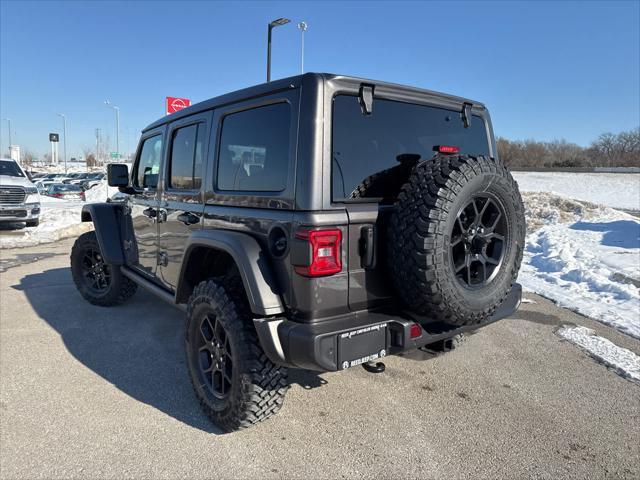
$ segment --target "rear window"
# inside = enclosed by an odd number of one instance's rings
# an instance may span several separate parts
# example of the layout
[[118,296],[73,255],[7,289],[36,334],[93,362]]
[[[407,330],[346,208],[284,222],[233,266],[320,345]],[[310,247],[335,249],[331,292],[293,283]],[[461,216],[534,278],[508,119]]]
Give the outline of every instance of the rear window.
[[54,185],[53,187],[53,191],[64,192],[77,192],[82,191],[81,187],[80,187],[76,185],[63,184],[59,185]]
[[[489,142],[484,121],[481,117],[474,115],[469,128],[464,128],[460,112],[440,108],[379,99],[374,99],[372,115],[363,115],[357,97],[348,95],[339,95],[334,98],[333,107],[332,186],[332,201],[347,201],[359,199],[382,199],[391,201],[401,187],[403,168],[419,158],[428,159],[434,155],[434,145],[458,146],[460,153],[489,155]],[[376,188],[362,188],[370,184],[372,179],[376,180]]]

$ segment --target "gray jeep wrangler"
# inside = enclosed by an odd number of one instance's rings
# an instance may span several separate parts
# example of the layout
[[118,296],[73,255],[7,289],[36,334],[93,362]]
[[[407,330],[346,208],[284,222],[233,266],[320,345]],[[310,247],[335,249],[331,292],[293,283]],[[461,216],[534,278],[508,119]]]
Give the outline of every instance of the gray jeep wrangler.
[[93,222],[96,230],[79,236],[70,255],[73,278],[83,298],[98,306],[123,304],[141,286],[186,311],[186,350],[188,369],[198,399],[214,423],[228,431],[248,427],[278,412],[288,387],[287,368],[335,371],[361,365],[372,371],[383,371],[382,357],[420,348],[443,350],[454,336],[513,314],[521,300],[521,287],[515,282],[522,257],[525,227],[523,206],[517,185],[497,156],[489,113],[482,103],[421,89],[337,75],[311,73],[266,83],[205,101],[154,122],[142,132],[131,174],[123,163],[108,167],[108,182],[125,194],[126,201],[85,205],[81,220]]

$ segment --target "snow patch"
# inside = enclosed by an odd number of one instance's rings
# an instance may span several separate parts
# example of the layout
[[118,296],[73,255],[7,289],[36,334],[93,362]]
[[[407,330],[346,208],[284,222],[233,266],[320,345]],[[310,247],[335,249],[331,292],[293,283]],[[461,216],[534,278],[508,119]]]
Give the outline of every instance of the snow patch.
[[548,192],[575,199],[620,209],[636,210],[640,211],[640,174],[626,173],[583,173],[561,172],[511,172],[518,184],[521,192]]
[[86,202],[69,201],[41,195],[41,208],[40,223],[38,227],[24,227],[20,224],[15,224],[16,230],[4,231],[0,238],[0,249],[19,248],[54,242],[64,238],[76,237],[85,232],[94,228],[91,222],[81,222],[81,212],[83,205],[89,203],[104,202],[118,192],[117,188],[109,187],[105,181],[85,192]]
[[548,193],[523,194],[529,233],[526,238],[523,262],[518,279],[526,291],[532,291],[553,300],[562,306],[598,320],[634,337],[640,338],[640,228],[640,222],[632,216],[620,211],[586,202],[576,201]]
[[595,334],[594,330],[581,326],[563,326],[556,331],[557,335],[567,340],[583,349],[591,356],[614,370],[623,377],[631,379],[640,383],[640,357],[629,350],[618,346],[606,339]]

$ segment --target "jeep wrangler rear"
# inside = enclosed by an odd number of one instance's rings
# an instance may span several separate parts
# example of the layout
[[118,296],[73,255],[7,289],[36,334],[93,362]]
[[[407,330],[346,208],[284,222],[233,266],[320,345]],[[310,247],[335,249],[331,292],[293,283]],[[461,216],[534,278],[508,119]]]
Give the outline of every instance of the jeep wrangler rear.
[[187,311],[186,346],[188,369],[198,399],[213,422],[228,431],[250,426],[279,411],[287,388],[287,367],[333,372],[361,364],[374,371],[382,371],[381,357],[444,343],[458,334],[511,315],[520,303],[521,289],[515,282],[521,261],[525,228],[523,207],[516,183],[497,157],[489,113],[482,103],[444,94],[387,83],[326,74],[307,74],[264,84],[205,101],[158,120],[143,131],[131,173],[123,163],[108,167],[109,183],[125,194],[126,201],[85,205],[81,220],[94,222],[95,230],[79,237],[71,254],[72,275],[82,296],[94,305],[109,306],[123,303],[141,286]]

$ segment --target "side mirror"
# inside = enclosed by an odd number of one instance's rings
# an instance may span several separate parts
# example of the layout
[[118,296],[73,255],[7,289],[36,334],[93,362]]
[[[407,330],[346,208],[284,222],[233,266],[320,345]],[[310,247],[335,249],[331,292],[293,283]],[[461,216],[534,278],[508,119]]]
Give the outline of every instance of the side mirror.
[[129,178],[128,169],[127,165],[123,164],[107,164],[107,171],[108,185],[114,187],[127,187],[129,184]]

